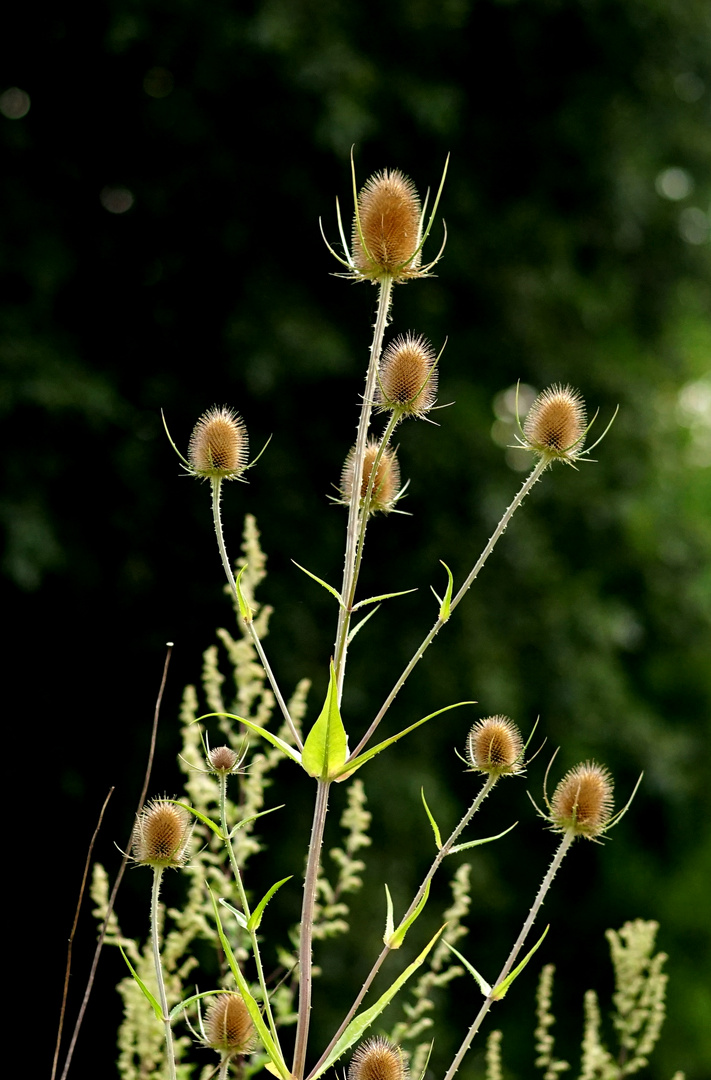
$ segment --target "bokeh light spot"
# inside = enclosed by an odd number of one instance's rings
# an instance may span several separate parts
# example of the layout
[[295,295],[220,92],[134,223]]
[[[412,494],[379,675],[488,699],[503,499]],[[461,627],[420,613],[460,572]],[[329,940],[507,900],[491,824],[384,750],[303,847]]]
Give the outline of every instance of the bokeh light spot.
[[107,186],[102,189],[99,196],[102,205],[106,210],[113,214],[121,214],[126,212],[133,206],[134,200],[134,194],[128,189],[121,186]]
[[655,187],[659,195],[673,201],[678,201],[688,196],[692,191],[694,187],[693,179],[687,171],[678,167],[672,167],[664,170],[657,175],[655,182]]
[[174,87],[174,78],[172,74],[168,69],[161,67],[153,67],[146,74],[143,81],[143,89],[149,96],[158,99],[166,97],[171,93]]
[[708,242],[711,230],[711,226],[707,214],[698,207],[688,207],[681,211],[679,218],[679,231],[683,240],[690,244],[700,245]]
[[4,91],[0,96],[0,113],[8,119],[21,119],[29,112],[30,106],[30,98],[28,92],[16,87],[11,87]]

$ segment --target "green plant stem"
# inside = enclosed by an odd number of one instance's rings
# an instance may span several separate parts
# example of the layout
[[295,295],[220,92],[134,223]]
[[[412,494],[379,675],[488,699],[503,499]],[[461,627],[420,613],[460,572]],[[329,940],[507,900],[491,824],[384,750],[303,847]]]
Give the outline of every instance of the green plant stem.
[[341,593],[345,606],[340,608],[334,652],[339,701],[342,693],[348,633],[351,615],[350,606],[345,599],[353,594],[358,541],[361,534],[361,515],[365,522],[367,514],[361,514],[361,492],[365,453],[378,368],[385,328],[387,324],[392,292],[393,279],[386,275],[380,280],[377,311],[370,351],[370,357],[358,428],[353,466],[353,474],[348,516],[345,559]]
[[[449,837],[441,847],[408,909],[400,921],[398,929],[409,919],[424,896],[428,886],[443,861],[450,852],[455,842],[493,788],[499,778],[498,776],[489,776],[467,811]],[[387,943],[377,958],[357,996],[344,1019],[307,1079],[317,1073],[355,1015],[380,969],[392,950]]]
[[314,912],[319,865],[328,805],[330,781],[318,779],[317,792],[305,876],[300,931],[299,956],[299,1005],[292,1074],[295,1080],[303,1080],[310,1019],[312,984],[312,949]]
[[452,1080],[491,1006],[494,1001],[499,1000],[496,995],[496,989],[510,972],[521,950],[556,873],[575,836],[574,832],[566,832],[563,837],[543,880],[520,933],[490,993],[485,999],[477,1015],[446,1074],[444,1080]]
[[[254,627],[252,619],[246,625],[264,669],[277,702],[287,724],[298,749],[302,750],[303,746],[266,656],[265,652]],[[228,583],[238,600],[237,588],[233,572],[227,555],[221,518],[220,503],[222,478],[211,478],[213,520],[221,559]]]
[[[375,480],[381,460],[391,438],[394,430],[402,415],[394,412],[389,419],[388,424],[380,442],[371,470],[361,512],[359,534],[355,567],[349,596],[345,598],[347,610],[352,611],[355,599],[355,594],[362,561],[365,536],[373,493]],[[344,665],[345,663],[345,650],[344,652]]]
[[467,578],[451,602],[449,613],[446,619],[440,615],[416,651],[392,689],[372,723],[358,744],[349,756],[349,761],[358,756],[364,749],[402,687],[430,644],[447,621],[477,577],[498,541],[505,531],[513,515],[550,463],[549,459],[541,458],[528,476],[517,494],[505,512],[495,530]]
[[[244,916],[249,921],[251,913],[241,874],[229,832],[226,811],[226,798],[227,778],[226,774],[219,774],[220,802],[220,822],[228,852],[230,862],[235,879]],[[256,930],[248,928],[247,932],[250,938],[259,983],[264,1004],[264,1010],[271,1034],[281,1054],[281,1049],[268,994],[258,942]]]
[[159,943],[159,895],[162,876],[164,867],[154,866],[154,873],[151,900],[150,924],[152,945],[158,992],[162,1015],[162,1020],[164,1027],[169,1080],[176,1080],[176,1067],[171,1024],[163,975]]

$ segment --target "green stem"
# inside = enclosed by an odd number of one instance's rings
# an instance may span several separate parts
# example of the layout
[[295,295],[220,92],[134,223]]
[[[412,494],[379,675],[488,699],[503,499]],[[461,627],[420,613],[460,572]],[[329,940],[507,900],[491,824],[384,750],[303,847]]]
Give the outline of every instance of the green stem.
[[[448,618],[456,608],[477,577],[501,536],[505,531],[513,515],[550,463],[549,459],[541,458],[524,482],[521,488],[505,512],[473,568],[451,603]],[[416,651],[394,686],[366,733],[348,757],[352,760],[362,752],[412,671],[447,620],[439,617]]]
[[330,781],[318,779],[317,792],[306,868],[300,930],[299,959],[299,1005],[292,1074],[295,1080],[303,1080],[310,1019],[312,986],[312,943],[317,880],[329,795]]
[[[423,897],[428,886],[445,857],[449,854],[455,842],[463,830],[468,824],[498,780],[499,776],[489,776],[467,811],[445,843],[442,845],[411,904],[399,923],[398,930],[412,914]],[[392,949],[386,944],[376,960],[350,1009],[319,1060],[312,1070],[307,1080],[317,1073],[356,1013],[376,976]]]
[[496,989],[510,972],[520,952],[557,871],[575,836],[574,832],[566,832],[563,837],[540,887],[519,935],[490,993],[484,1001],[443,1080],[452,1080],[491,1006],[496,999]]
[[[376,476],[384,453],[392,436],[394,430],[401,417],[401,413],[393,412],[380,442],[371,470],[361,512],[360,525],[357,547],[356,561],[350,593],[345,599],[347,610],[352,611],[355,595],[362,560],[365,536]],[[347,639],[343,656],[343,665],[345,668],[345,656],[347,649]]]
[[171,1024],[162,969],[159,941],[159,895],[162,876],[164,867],[155,866],[154,871],[151,900],[150,923],[152,945],[159,999],[162,1013],[162,1020],[164,1027],[169,1080],[176,1080],[176,1067]]
[[[361,534],[361,517],[367,518],[367,514],[361,514],[361,490],[366,446],[377,376],[378,364],[381,352],[385,328],[387,324],[392,292],[392,278],[386,276],[380,282],[376,317],[370,351],[370,358],[359,422],[354,456],[352,484],[349,507],[344,568],[341,595],[345,599],[354,593],[358,539]],[[351,615],[349,603],[340,609],[334,651],[339,700],[342,694],[346,648]]]
[[[296,745],[299,750],[304,749],[286,704],[251,619],[246,625],[263,666],[276,700],[294,739]],[[233,572],[227,555],[221,519],[220,500],[222,478],[211,478],[213,520],[220,554],[224,571],[231,589],[237,600],[237,588]]]

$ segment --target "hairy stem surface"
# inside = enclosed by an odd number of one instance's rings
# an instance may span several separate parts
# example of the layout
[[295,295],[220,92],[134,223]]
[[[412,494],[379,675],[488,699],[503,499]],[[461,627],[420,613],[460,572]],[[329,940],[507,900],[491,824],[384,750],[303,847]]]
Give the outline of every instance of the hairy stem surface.
[[171,1025],[163,976],[159,940],[159,896],[163,867],[154,867],[154,872],[151,899],[150,926],[154,963],[166,1043],[166,1056],[168,1067],[168,1075],[171,1080],[176,1080],[176,1067]]

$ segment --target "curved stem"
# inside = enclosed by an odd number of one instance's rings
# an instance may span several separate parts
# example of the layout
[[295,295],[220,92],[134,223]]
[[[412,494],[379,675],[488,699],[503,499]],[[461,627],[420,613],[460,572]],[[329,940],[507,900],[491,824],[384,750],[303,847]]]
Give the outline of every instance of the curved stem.
[[[450,604],[449,618],[477,577],[498,541],[505,531],[513,515],[550,463],[548,459],[541,458],[529,475],[505,512],[470,573]],[[400,690],[426,650],[447,620],[439,617],[416,651],[386,699],[372,723],[358,744],[349,756],[349,760],[355,758],[362,752]]]
[[166,1043],[166,1055],[168,1066],[168,1073],[170,1080],[176,1080],[176,1068],[171,1026],[161,962],[159,942],[159,892],[164,867],[155,866],[154,871],[151,899],[150,924],[152,945],[159,999],[161,1007]]
[[563,837],[540,887],[519,935],[489,995],[484,1001],[443,1080],[452,1080],[492,1004],[496,999],[496,987],[504,980],[511,970],[521,950],[556,873],[575,836],[574,832],[567,832]]
[[[341,592],[344,600],[353,593],[358,538],[361,533],[361,492],[365,453],[380,355],[390,306],[393,280],[387,276],[380,281],[376,318],[370,350],[370,358],[357,435],[353,467],[353,474],[348,516],[344,569]],[[342,694],[346,647],[351,614],[347,603],[345,608],[340,608],[334,652],[339,701]]]
[[292,1074],[295,1080],[303,1080],[310,1019],[312,983],[312,947],[314,912],[319,864],[328,804],[330,781],[318,779],[317,790],[304,884],[304,894],[302,908],[299,951],[299,1005]]

